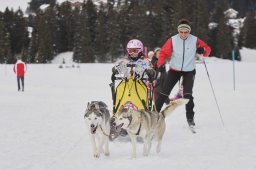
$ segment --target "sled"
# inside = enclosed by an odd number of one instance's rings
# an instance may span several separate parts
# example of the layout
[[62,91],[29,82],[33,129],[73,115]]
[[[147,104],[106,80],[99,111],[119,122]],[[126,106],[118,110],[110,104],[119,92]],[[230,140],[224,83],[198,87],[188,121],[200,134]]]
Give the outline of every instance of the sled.
[[145,72],[146,67],[146,63],[142,61],[138,61],[136,62],[129,62],[128,64],[115,66],[116,70],[118,70],[118,73],[114,75],[112,79],[112,83],[110,85],[112,93],[113,107],[113,115],[119,110],[121,106],[128,107],[133,107],[134,109],[151,110],[152,110],[152,101],[153,91],[152,82],[150,82]]

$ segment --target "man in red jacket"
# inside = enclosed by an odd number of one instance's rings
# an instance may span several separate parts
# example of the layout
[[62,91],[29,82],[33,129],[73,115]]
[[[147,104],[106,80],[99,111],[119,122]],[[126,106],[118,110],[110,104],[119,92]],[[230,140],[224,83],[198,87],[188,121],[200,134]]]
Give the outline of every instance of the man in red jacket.
[[26,64],[20,59],[18,59],[13,69],[17,76],[18,87],[18,91],[20,91],[20,80],[22,84],[22,91],[24,91],[24,77],[26,70]]
[[182,76],[183,78],[183,97],[189,99],[189,101],[186,105],[186,116],[189,126],[195,126],[194,117],[194,105],[192,93],[194,83],[195,73],[196,75],[195,64],[196,54],[200,54],[205,57],[209,56],[211,49],[207,44],[197,37],[190,34],[191,30],[190,23],[187,19],[181,19],[178,24],[178,33],[167,40],[164,45],[160,51],[157,66],[159,69],[169,58],[169,64],[170,68],[169,70],[162,89],[158,98],[156,101],[156,109],[159,113],[166,99],[167,99],[173,88]]

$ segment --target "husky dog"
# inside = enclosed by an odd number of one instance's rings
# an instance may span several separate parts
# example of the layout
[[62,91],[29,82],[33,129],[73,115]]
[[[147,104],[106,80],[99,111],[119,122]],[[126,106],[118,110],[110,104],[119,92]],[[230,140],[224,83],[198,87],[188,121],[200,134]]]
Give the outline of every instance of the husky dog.
[[[109,144],[110,124],[110,114],[106,104],[104,102],[100,101],[91,101],[93,102],[87,104],[87,108],[85,112],[84,118],[90,132],[91,140],[92,140],[93,152],[94,157],[98,158],[101,155],[99,154],[104,152],[104,153],[107,157],[109,154]],[[99,139],[98,143],[98,147],[97,148],[96,140],[96,136],[98,137],[97,139]],[[103,151],[103,147],[104,145],[104,149]]]
[[125,131],[126,129],[131,139],[132,147],[132,157],[135,158],[136,156],[136,140],[137,136],[143,137],[142,138],[144,143],[143,148],[143,155],[146,156],[149,154],[151,146],[151,142],[154,136],[156,138],[157,142],[156,152],[159,153],[161,149],[161,143],[165,130],[166,126],[165,121],[165,117],[172,112],[179,106],[183,104],[188,102],[188,100],[186,99],[179,99],[174,101],[173,101],[163,110],[160,112],[161,113],[142,110],[136,110],[132,108],[125,108],[122,106],[116,114],[115,124],[116,128],[117,131],[121,131],[122,127]]

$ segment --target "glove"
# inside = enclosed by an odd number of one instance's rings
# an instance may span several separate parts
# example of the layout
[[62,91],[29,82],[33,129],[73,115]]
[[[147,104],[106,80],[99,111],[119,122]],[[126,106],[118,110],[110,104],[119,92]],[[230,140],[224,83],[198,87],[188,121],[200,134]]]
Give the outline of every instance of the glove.
[[166,70],[165,65],[163,65],[159,67],[158,70],[158,71],[162,73],[166,72]]
[[205,48],[200,47],[198,49],[197,47],[196,53],[199,54],[203,54],[205,50],[203,49]]
[[118,71],[115,67],[115,65],[112,69],[112,72],[114,75],[119,73],[118,72]]
[[154,79],[156,74],[155,70],[151,69],[146,69],[145,71],[148,76],[150,82],[152,82]]

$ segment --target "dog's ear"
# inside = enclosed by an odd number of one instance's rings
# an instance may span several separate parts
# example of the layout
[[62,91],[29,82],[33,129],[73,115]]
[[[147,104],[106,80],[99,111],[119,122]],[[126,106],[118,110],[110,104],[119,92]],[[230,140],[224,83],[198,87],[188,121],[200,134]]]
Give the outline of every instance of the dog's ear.
[[87,108],[88,110],[90,106],[90,102],[88,102],[87,104]]
[[95,110],[93,109],[98,110],[100,109],[100,108],[98,103],[92,103],[91,106],[91,110]]
[[90,106],[90,102],[87,103],[86,112],[89,110]]

